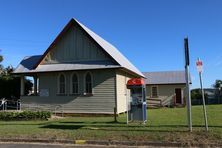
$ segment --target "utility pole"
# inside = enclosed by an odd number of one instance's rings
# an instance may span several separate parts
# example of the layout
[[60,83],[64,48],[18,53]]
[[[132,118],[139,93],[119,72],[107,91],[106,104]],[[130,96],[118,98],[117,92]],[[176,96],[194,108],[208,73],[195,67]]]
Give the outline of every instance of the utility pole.
[[199,74],[200,83],[202,95],[203,109],[204,116],[205,122],[205,128],[207,132],[208,130],[208,124],[207,115],[205,102],[205,98],[203,86],[202,77],[202,68],[203,70],[202,65],[203,65],[201,60],[198,58],[197,63],[196,61],[197,70]]
[[189,66],[190,62],[189,55],[188,37],[187,36],[184,40],[185,57],[185,66],[186,82],[186,94],[187,94],[186,98],[187,114],[187,119],[189,131],[192,132],[192,120],[191,105],[191,101],[190,86],[190,77]]

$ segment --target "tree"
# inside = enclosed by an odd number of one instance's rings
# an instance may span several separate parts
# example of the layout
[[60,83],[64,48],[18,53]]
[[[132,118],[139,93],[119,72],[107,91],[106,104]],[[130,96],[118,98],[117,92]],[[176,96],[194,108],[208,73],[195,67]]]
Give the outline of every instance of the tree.
[[[10,74],[13,72],[13,67],[11,66],[7,66],[9,67],[4,68],[0,74],[0,99],[3,98],[12,99],[14,98],[19,99],[20,95],[20,77],[18,77],[14,75]],[[28,94],[31,89],[32,91],[33,84],[30,80],[26,79],[25,80],[25,95],[27,95]]]
[[[215,94],[218,99],[218,103],[222,103],[222,93],[221,95],[222,91],[222,80],[216,80],[214,85],[213,83],[213,87],[216,89],[217,89]],[[221,98],[221,99],[220,100],[220,98]]]
[[[1,63],[3,61],[3,57],[4,56],[0,55],[0,74],[2,73],[3,69],[3,65]],[[0,51],[1,51],[1,50],[0,49]]]
[[[191,94],[192,104],[194,105],[198,105],[202,104],[202,95],[201,90],[202,89],[199,88],[191,90]],[[204,93],[205,99],[205,103],[208,104],[208,94],[206,93]]]
[[214,84],[213,83],[213,87],[217,89],[222,87],[222,80],[216,80]]
[[3,57],[4,56],[0,55],[0,64],[3,60]]
[[197,99],[198,100],[202,99],[202,97],[201,90],[199,89],[194,89],[192,90],[191,91],[191,99]]
[[[3,60],[3,57],[4,56],[0,55],[0,64]],[[0,50],[1,52],[1,48]]]

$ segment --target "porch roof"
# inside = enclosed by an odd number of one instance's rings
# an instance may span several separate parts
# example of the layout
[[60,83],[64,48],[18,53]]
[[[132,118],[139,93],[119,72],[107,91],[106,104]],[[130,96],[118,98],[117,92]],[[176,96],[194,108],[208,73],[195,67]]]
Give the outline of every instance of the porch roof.
[[118,68],[122,67],[118,65],[115,65],[109,61],[89,61],[70,63],[66,63],[58,64],[60,63],[50,64],[46,64],[40,65],[36,68],[34,68],[35,64],[38,62],[41,57],[41,55],[37,55],[35,56],[25,57],[15,70],[13,73],[17,74],[28,73],[48,72],[58,71],[62,71],[79,70],[84,70],[97,69],[114,68]]

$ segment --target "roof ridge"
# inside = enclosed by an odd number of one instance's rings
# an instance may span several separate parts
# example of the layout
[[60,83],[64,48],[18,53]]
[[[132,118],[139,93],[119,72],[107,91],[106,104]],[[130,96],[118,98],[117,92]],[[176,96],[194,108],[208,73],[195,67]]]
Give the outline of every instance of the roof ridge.
[[[112,57],[113,58],[114,58],[114,60],[122,66],[135,73],[136,73],[141,76],[144,77],[144,75],[123,55],[116,47],[107,41],[103,38],[101,37],[93,31],[84,25],[76,19],[74,19],[92,38]],[[106,44],[108,44],[108,46],[112,47],[112,49],[109,49]],[[121,58],[125,60],[123,62],[121,59]],[[113,56],[117,56],[115,58]],[[102,40],[102,42],[99,41]],[[111,51],[109,50],[112,50],[112,52]],[[115,52],[117,53],[112,53]],[[115,59],[118,58],[120,59]],[[118,57],[119,56],[121,57]],[[125,62],[127,63],[124,63]]]

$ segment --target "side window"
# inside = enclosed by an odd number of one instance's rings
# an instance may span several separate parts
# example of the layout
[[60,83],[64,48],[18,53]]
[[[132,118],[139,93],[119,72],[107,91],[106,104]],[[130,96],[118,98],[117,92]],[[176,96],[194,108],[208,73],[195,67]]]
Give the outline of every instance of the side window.
[[157,86],[152,86],[151,89],[151,96],[154,97],[158,97],[158,90]]
[[78,94],[79,92],[79,84],[78,75],[74,73],[71,78],[71,90],[72,94]]
[[92,76],[88,71],[85,76],[85,93],[88,94],[92,94]]
[[66,87],[66,82],[65,75],[64,74],[60,74],[58,78],[58,93],[61,94],[65,94],[66,92],[66,88],[65,85]]

